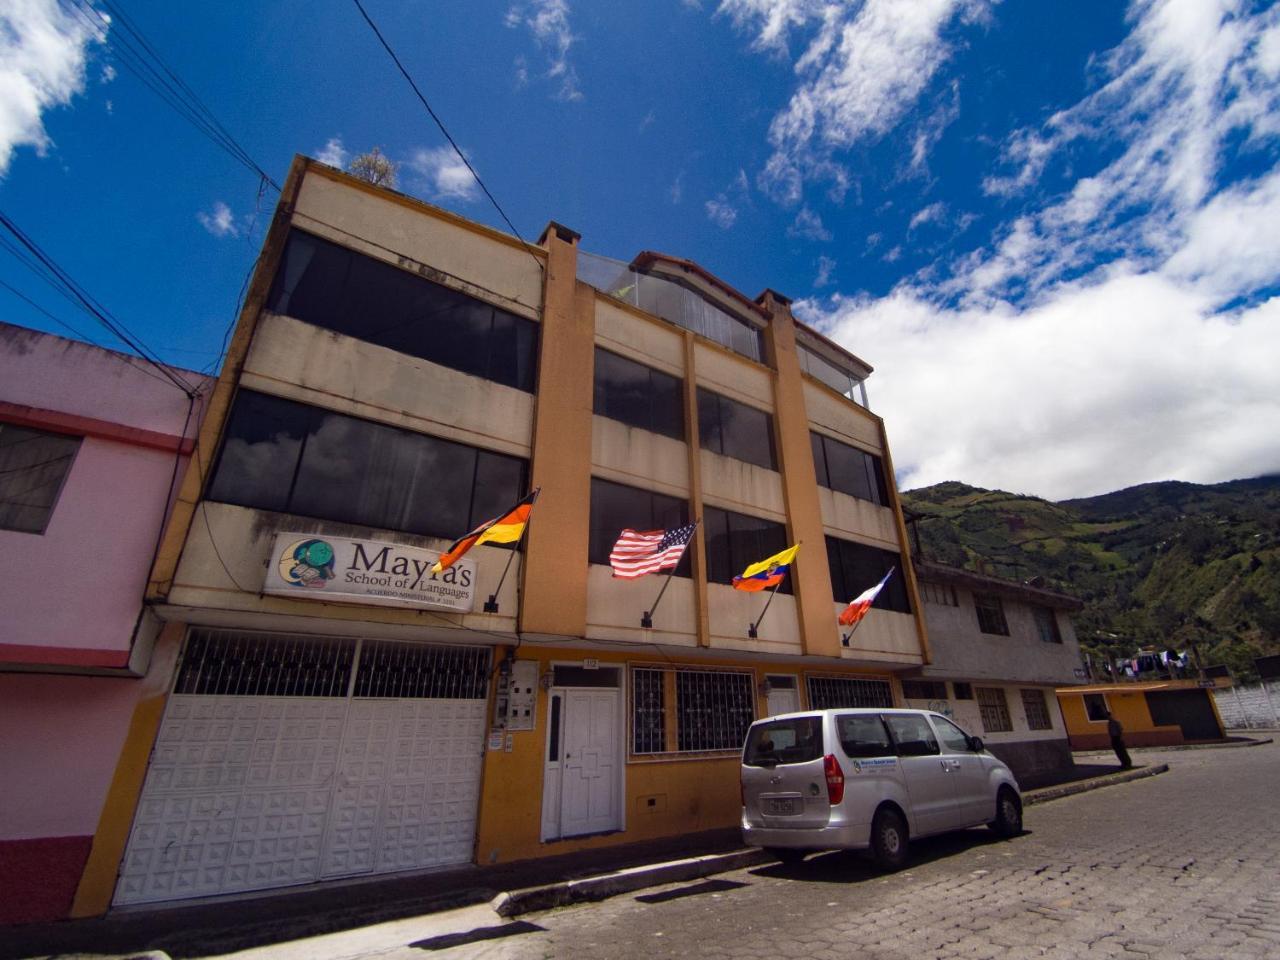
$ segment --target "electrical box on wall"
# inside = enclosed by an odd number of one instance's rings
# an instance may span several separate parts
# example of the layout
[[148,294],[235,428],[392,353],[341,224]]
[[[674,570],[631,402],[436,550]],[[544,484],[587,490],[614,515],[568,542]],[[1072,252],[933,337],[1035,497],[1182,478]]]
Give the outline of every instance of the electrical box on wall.
[[518,660],[513,663],[508,694],[508,715],[506,729],[514,731],[533,730],[535,725],[535,714],[538,683],[538,662],[533,660]]

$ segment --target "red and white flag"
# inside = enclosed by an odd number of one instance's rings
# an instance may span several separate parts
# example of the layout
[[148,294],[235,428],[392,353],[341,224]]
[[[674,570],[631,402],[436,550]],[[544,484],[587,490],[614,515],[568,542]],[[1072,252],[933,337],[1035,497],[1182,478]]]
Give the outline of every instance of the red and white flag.
[[879,583],[868,589],[852,600],[844,610],[838,615],[838,623],[843,626],[855,626],[867,613],[896,568],[891,568],[885,575]]
[[656,571],[673,569],[679,562],[696,529],[696,523],[665,531],[638,531],[631,529],[624,529],[611,551],[610,561],[614,578],[633,579]]

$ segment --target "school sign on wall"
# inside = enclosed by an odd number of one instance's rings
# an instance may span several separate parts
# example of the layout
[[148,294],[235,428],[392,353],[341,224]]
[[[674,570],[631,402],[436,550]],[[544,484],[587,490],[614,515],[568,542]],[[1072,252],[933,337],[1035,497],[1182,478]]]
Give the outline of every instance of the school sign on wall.
[[477,575],[475,562],[463,558],[439,575],[430,572],[440,553],[386,541],[362,540],[283,531],[276,536],[263,587],[263,593],[294,598],[470,612],[473,608]]

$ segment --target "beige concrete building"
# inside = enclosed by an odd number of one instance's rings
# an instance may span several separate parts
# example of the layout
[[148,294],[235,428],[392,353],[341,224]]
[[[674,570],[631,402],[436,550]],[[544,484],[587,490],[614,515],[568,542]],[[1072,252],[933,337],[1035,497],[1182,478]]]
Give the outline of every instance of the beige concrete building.
[[[158,648],[175,666],[166,693],[135,720],[78,900],[77,911],[463,863],[494,863],[737,825],[738,755],[747,725],[758,717],[797,708],[901,703],[900,674],[928,664],[928,648],[883,422],[867,406],[868,365],[794,319],[787,299],[769,290],[750,300],[692,262],[647,252],[626,263],[585,254],[575,232],[551,222],[535,246],[299,157],[284,190],[148,591],[151,608],[165,623]],[[701,527],[655,609],[663,578],[615,579],[608,555],[622,528],[669,529],[696,519]],[[424,572],[449,542],[536,489],[541,491],[520,550],[481,545],[440,577]],[[788,578],[761,620],[768,595],[734,590],[732,576],[794,542],[802,546]],[[836,624],[837,611],[892,566],[900,571],[846,647]]]

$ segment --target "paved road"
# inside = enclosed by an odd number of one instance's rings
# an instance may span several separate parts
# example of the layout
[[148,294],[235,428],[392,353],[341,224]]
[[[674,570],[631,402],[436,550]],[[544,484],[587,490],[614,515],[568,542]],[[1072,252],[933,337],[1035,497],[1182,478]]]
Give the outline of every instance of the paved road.
[[[341,945],[312,941],[306,950],[310,957],[369,957],[377,960],[575,958],[859,958],[863,960],[1122,957],[1204,960],[1280,956],[1280,744],[1253,748],[1141,753],[1139,763],[1169,762],[1170,773],[1029,808],[1024,837],[1002,842],[983,829],[918,844],[911,869],[882,877],[853,855],[817,855],[798,868],[767,866],[523,918],[503,926],[474,910],[451,933],[404,921],[394,937],[345,938]],[[251,952],[258,958],[283,955],[286,946]]]

